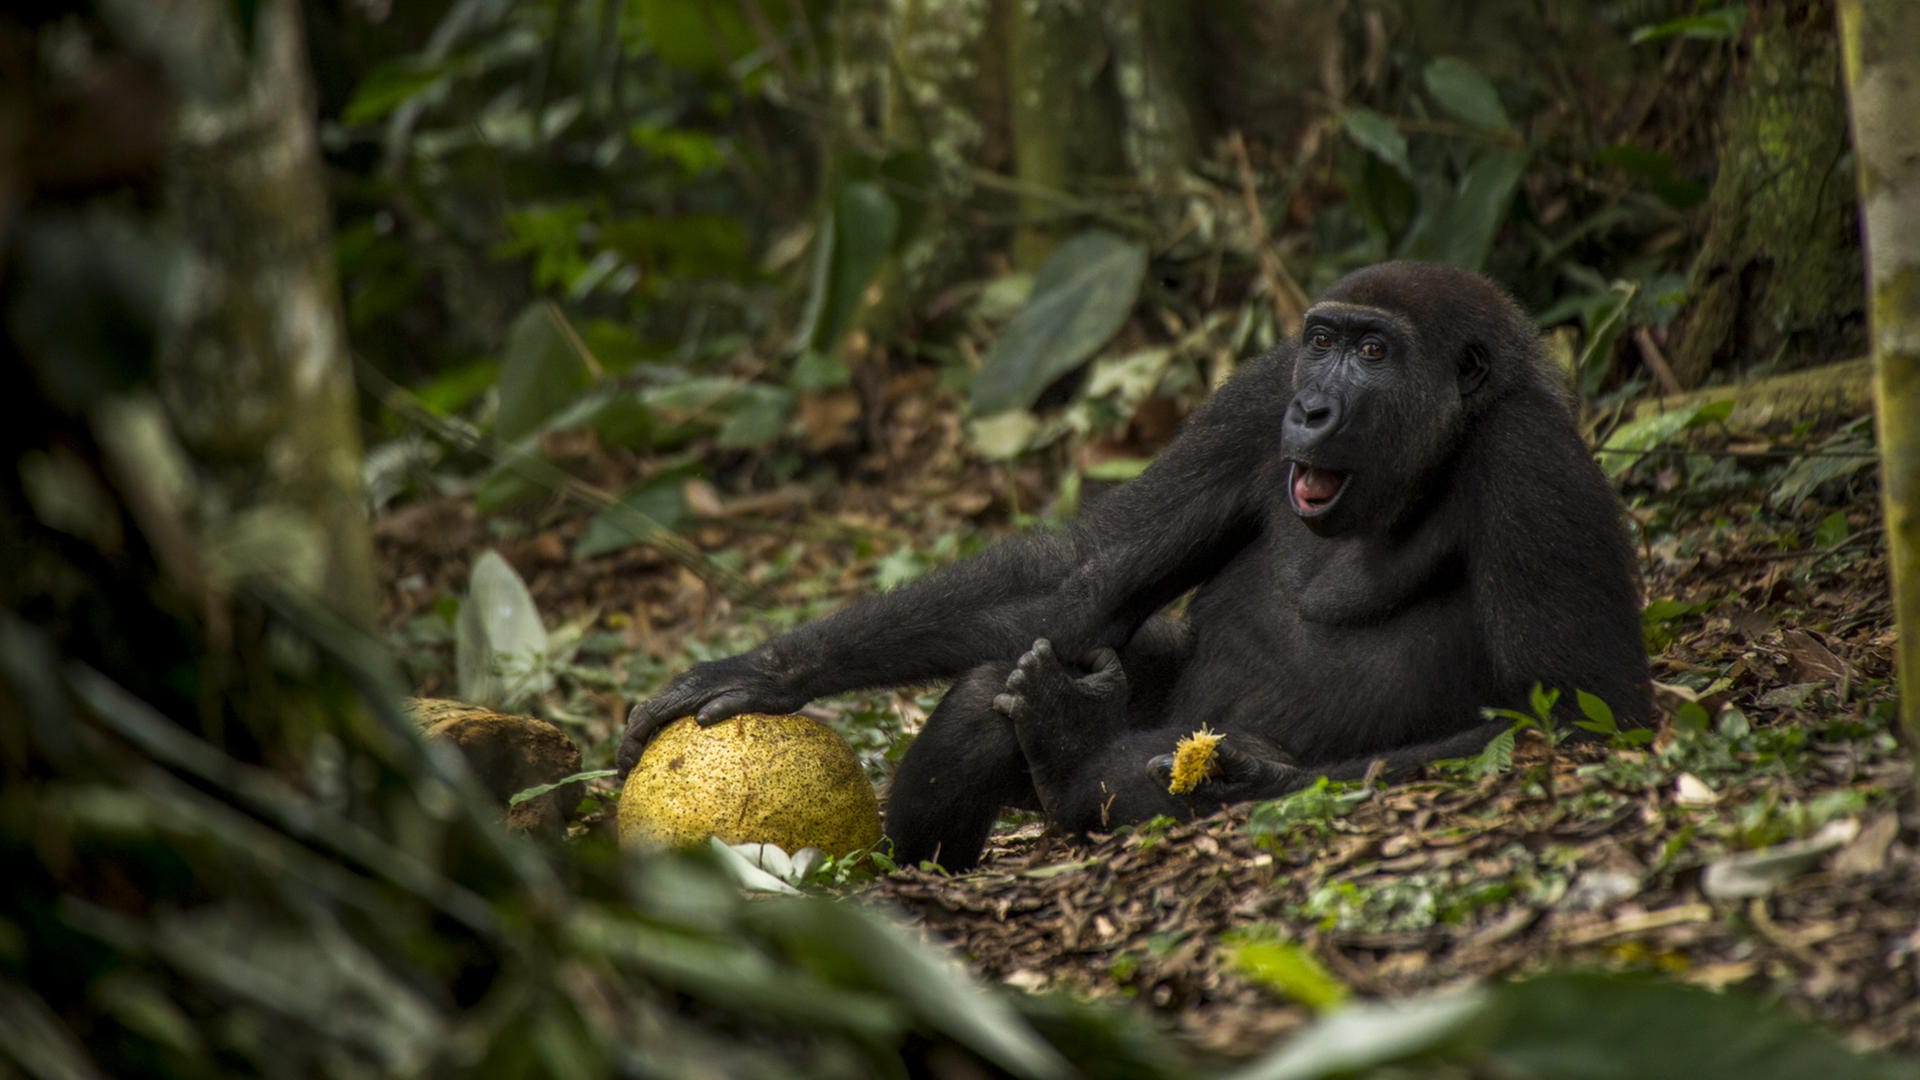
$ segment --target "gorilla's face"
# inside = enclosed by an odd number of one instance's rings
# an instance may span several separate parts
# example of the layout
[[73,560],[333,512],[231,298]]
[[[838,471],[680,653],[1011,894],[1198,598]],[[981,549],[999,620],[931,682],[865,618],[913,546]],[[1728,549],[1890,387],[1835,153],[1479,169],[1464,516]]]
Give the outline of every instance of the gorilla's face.
[[1387,528],[1414,496],[1416,487],[1457,445],[1462,422],[1462,388],[1454,362],[1428,354],[1417,328],[1405,315],[1385,307],[1334,300],[1317,303],[1306,315],[1296,356],[1293,398],[1283,421],[1282,448],[1290,462],[1286,495],[1290,508],[1316,532],[1327,535]]

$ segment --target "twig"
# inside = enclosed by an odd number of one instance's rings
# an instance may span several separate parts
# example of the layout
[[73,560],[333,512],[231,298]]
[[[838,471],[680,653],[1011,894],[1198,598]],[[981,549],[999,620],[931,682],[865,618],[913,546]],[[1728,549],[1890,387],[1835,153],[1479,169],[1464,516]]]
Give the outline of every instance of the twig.
[[1633,329],[1633,338],[1641,353],[1643,361],[1667,394],[1677,395],[1683,392],[1683,388],[1648,329],[1642,325]]
[[1253,239],[1261,278],[1271,301],[1277,325],[1283,336],[1289,336],[1297,331],[1308,304],[1304,290],[1286,269],[1273,245],[1256,187],[1254,174],[1242,134],[1236,129],[1229,137],[1229,145],[1234,155],[1242,196],[1254,234]]

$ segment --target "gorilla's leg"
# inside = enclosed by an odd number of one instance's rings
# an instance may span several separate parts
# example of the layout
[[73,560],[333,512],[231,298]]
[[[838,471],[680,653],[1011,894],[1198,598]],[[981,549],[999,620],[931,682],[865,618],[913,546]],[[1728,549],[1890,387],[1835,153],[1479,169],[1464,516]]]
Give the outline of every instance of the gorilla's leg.
[[[886,832],[894,845],[894,857],[906,866],[932,859],[953,872],[973,867],[1002,806],[1042,809],[1029,768],[1012,723],[994,709],[994,699],[1004,694],[1015,664],[981,665],[954,683],[898,765],[887,794]],[[1096,746],[1122,728],[1152,723],[1165,706],[1193,645],[1186,621],[1157,617],[1140,626],[1120,656],[1132,684],[1123,720],[1103,717],[1084,724],[1069,722],[1061,727],[1076,727]],[[1056,825],[1082,832],[1095,825]]]
[[1043,810],[1058,824],[1065,795],[1090,758],[1106,747],[1128,724],[1129,682],[1117,652],[1100,648],[1088,659],[1093,669],[1084,673],[1071,668],[1057,656],[1049,640],[1040,639],[1021,657],[1005,680],[1004,691],[993,699],[993,707],[1012,722]]
[[1002,692],[1012,664],[984,664],[956,681],[907,750],[888,787],[885,830],[892,842],[894,858],[904,866],[931,860],[955,872],[974,866],[1002,805],[1037,806],[1025,759],[1010,722],[993,710],[993,698]]

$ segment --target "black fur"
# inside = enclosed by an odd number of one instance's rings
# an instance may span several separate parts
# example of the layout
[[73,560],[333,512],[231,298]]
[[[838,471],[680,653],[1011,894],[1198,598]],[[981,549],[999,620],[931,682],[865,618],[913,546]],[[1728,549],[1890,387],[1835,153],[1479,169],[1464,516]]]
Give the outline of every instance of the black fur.
[[[1633,558],[1617,500],[1588,453],[1529,319],[1502,291],[1479,275],[1439,265],[1388,263],[1343,278],[1308,312],[1301,338],[1247,364],[1193,418],[1146,472],[1092,504],[1066,531],[1025,533],[907,587],[865,600],[739,656],[695,666],[634,710],[618,758],[624,772],[659,725],[690,712],[709,723],[743,711],[788,712],[817,697],[854,688],[957,680],[901,763],[888,793],[887,830],[902,861],[936,858],[952,870],[973,864],[1001,806],[1041,804],[1058,827],[1077,832],[1281,794],[1322,775],[1355,779],[1381,758],[1390,773],[1477,750],[1507,725],[1482,719],[1482,706],[1524,707],[1534,683],[1603,697],[1623,724],[1644,723],[1651,708]],[[1202,723],[1225,733],[1223,771],[1191,796],[1166,793],[1166,753]],[[1184,620],[1159,613],[1189,589],[1195,591]]]

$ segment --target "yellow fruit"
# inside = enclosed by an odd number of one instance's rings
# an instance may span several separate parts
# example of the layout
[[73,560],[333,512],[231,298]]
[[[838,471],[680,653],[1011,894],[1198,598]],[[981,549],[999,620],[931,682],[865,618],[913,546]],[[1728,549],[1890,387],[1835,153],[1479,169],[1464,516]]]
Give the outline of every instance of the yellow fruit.
[[725,843],[774,843],[790,853],[812,846],[834,857],[873,845],[881,834],[875,793],[850,746],[832,728],[801,716],[745,714],[702,729],[690,717],[674,721],[653,738],[625,782],[618,811],[619,835],[623,845],[687,846],[717,835]]
[[1213,772],[1218,753],[1217,746],[1222,736],[1203,725],[1200,729],[1179,740],[1175,751],[1168,791],[1173,794],[1185,794],[1191,792]]

